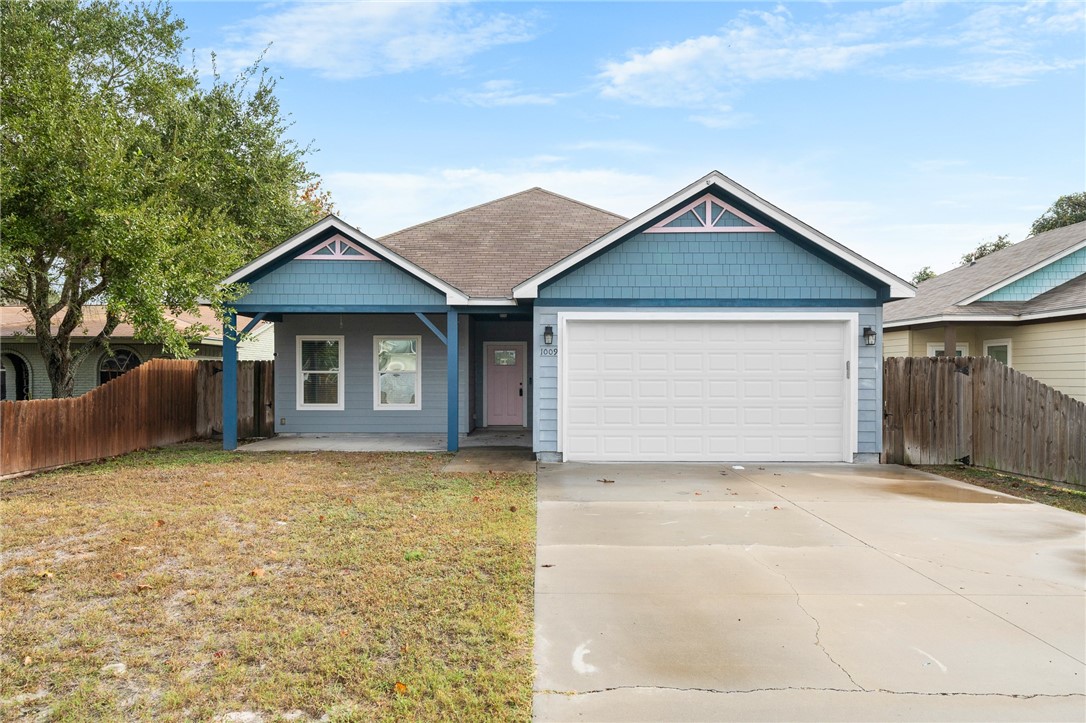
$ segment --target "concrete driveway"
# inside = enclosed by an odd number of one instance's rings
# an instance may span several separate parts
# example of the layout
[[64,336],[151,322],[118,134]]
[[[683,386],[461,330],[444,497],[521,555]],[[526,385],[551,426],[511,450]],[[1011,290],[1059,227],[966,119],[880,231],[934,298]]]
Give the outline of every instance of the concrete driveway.
[[534,716],[540,721],[733,720],[1074,720],[1086,719],[1086,517],[898,467],[871,465],[631,465],[545,464],[539,467]]

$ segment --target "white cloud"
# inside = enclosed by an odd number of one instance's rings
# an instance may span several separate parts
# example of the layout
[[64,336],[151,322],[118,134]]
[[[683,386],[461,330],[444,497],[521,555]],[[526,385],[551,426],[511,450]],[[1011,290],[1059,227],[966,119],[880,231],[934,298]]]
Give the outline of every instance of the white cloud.
[[[805,80],[854,70],[899,78],[941,78],[981,85],[1011,85],[1029,82],[1043,74],[1082,65],[1081,52],[1060,58],[1050,42],[1056,37],[1082,32],[1086,10],[1081,3],[982,4],[971,6],[908,2],[872,10],[831,11],[819,22],[797,21],[786,8],[744,12],[717,32],[657,46],[650,50],[630,52],[625,59],[606,62],[599,76],[601,96],[650,107],[710,107],[723,110],[751,84],[783,80]],[[724,114],[696,115],[690,118],[703,124]],[[953,23],[947,16],[966,12],[964,19]],[[909,52],[917,49],[927,50],[923,55]]]
[[471,56],[496,46],[530,40],[533,35],[533,15],[481,10],[467,4],[436,2],[421,3],[369,2],[306,3],[273,6],[271,12],[251,18],[230,29],[227,39],[229,47],[218,54],[224,70],[230,72],[251,63],[271,44],[267,59],[280,64],[312,70],[325,77],[336,79],[348,79],[405,72],[423,68],[447,69],[461,64]]
[[450,100],[468,105],[482,107],[493,107],[535,105],[553,105],[565,94],[546,94],[521,92],[518,82],[511,80],[492,80],[484,83],[479,90],[471,91],[463,90],[457,91],[443,97],[443,99]]

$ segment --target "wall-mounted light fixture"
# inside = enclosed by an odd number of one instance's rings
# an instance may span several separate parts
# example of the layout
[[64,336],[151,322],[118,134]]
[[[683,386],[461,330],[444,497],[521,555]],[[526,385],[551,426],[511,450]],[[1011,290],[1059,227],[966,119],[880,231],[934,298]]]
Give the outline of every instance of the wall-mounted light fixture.
[[876,334],[875,330],[871,327],[865,327],[863,330],[863,335],[864,341],[866,345],[871,346],[875,345],[876,341]]
[[544,344],[548,346],[552,345],[554,340],[554,336],[553,327],[548,325],[544,327],[543,338]]

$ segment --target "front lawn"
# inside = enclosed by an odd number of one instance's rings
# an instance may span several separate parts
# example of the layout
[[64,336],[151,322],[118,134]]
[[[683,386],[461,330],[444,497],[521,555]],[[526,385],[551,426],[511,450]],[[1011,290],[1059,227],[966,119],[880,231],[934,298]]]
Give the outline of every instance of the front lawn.
[[531,707],[535,486],[533,475],[445,475],[440,472],[449,455],[316,453],[272,454],[225,453],[202,443],[129,455],[117,460],[2,483],[2,586],[0,590],[0,714],[6,719],[45,716],[52,719],[208,719],[243,710],[258,713],[267,721],[282,719],[529,719]]

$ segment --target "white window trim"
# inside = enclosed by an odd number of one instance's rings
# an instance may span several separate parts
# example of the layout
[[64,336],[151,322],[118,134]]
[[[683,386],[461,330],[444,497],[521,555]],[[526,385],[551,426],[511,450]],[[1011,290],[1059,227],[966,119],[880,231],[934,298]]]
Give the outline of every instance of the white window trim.
[[[345,382],[345,337],[341,335],[297,335],[296,340],[296,410],[309,410],[340,411],[345,409],[344,398]],[[327,341],[333,340],[338,342],[338,367],[337,404],[309,403],[304,403],[304,373],[302,367],[302,341]]]
[[1005,345],[1007,348],[1007,366],[1012,366],[1012,339],[1008,338],[1001,339],[997,339],[985,340],[983,343],[983,352],[984,356],[989,356],[988,350],[990,346],[996,346]]
[[[373,407],[375,411],[413,411],[422,409],[421,395],[422,389],[422,335],[399,334],[373,336]],[[381,341],[395,339],[413,339],[416,343],[415,404],[382,404],[380,398],[379,347]]]
[[[945,344],[944,342],[929,342],[927,345],[927,357],[935,357],[937,351],[944,350]],[[960,351],[963,358],[969,356],[969,342],[961,342],[956,344],[956,351]]]

